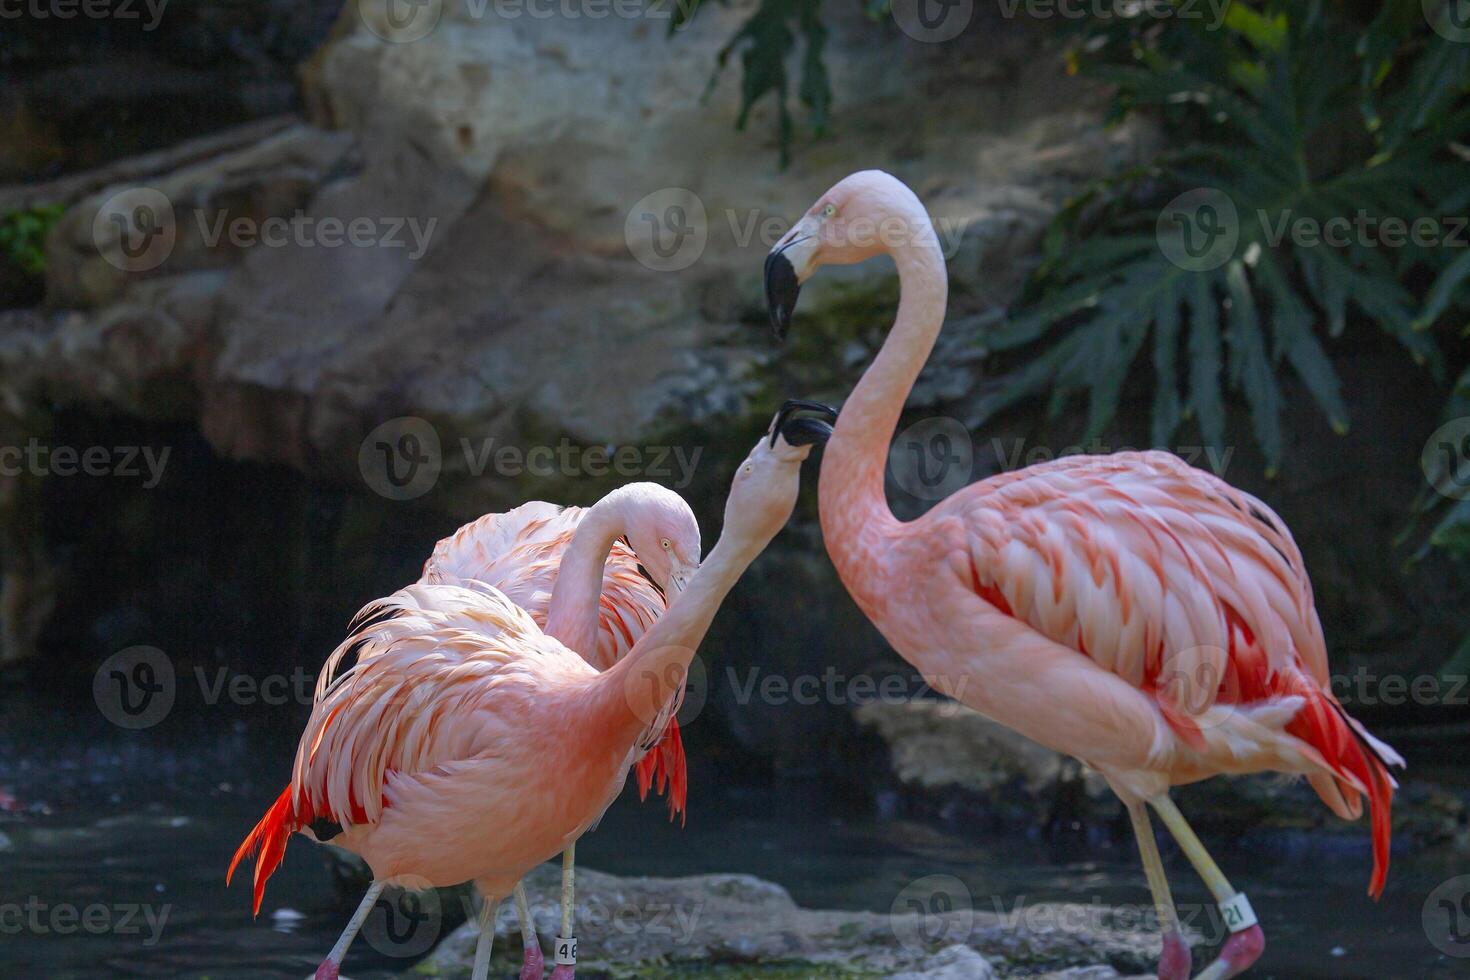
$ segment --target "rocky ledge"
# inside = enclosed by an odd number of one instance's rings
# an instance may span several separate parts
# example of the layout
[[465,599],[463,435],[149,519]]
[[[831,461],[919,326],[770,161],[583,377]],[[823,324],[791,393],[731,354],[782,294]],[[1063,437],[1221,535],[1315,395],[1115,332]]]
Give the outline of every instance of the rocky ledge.
[[[952,701],[920,700],[908,702],[878,702],[861,706],[854,712],[859,725],[887,751],[890,775],[877,791],[909,811],[948,819],[979,820],[1004,826],[1095,828],[1111,823],[1128,833],[1120,804],[1099,775]],[[1366,854],[1365,827],[1335,819],[1304,781],[1265,777],[1221,777],[1178,789],[1181,805],[1199,827],[1262,841],[1269,837],[1290,846],[1333,848],[1347,837],[1360,839]],[[1462,853],[1470,852],[1470,802],[1464,794],[1418,777],[1404,780],[1394,802],[1394,837],[1421,847],[1441,847]]]
[[[1037,905],[1016,916],[971,909],[966,902],[949,902],[942,878],[920,879],[895,897],[891,913],[802,909],[781,886],[748,875],[724,874],[677,878],[622,878],[579,868],[577,926],[581,957],[577,976],[583,980],[630,978],[661,980],[692,976],[805,979],[852,977],[903,980],[977,980],[1015,976],[1064,980],[1105,980],[1146,975],[1153,961],[1157,937],[1113,923],[1105,910],[1081,906]],[[468,977],[477,935],[471,922],[452,933],[407,976]],[[559,869],[546,864],[527,877],[537,928],[545,946],[557,932]],[[513,903],[504,904],[498,918],[494,977],[515,974],[522,946]]]

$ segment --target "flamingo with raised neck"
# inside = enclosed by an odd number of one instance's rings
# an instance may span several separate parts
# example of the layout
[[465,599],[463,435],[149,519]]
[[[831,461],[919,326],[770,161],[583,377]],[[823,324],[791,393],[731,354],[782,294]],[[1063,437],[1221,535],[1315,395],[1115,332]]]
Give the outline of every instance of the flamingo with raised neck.
[[853,264],[887,253],[897,266],[901,300],[886,342],[843,406],[820,469],[819,502],[824,540],[841,579],[867,616],[932,687],[1052,749],[1077,757],[1104,775],[1128,809],[1165,937],[1160,980],[1186,979],[1192,966],[1149,821],[1148,806],[1158,813],[1219,904],[1232,936],[1197,980],[1219,980],[1242,973],[1261,955],[1265,940],[1247,898],[1232,887],[1170,799],[1169,787],[1221,773],[1279,772],[1305,775],[1330,809],[1348,820],[1361,816],[1364,795],[1372,804],[1374,867],[1369,894],[1382,894],[1390,850],[1391,766],[1403,760],[1347,715],[1330,690],[1327,654],[1302,556],[1283,523],[1264,503],[1164,451],[1071,457],[998,475],[961,489],[912,522],[899,522],[885,500],[885,465],[900,413],[943,325],[947,293],[945,261],[928,214],[912,190],[887,173],[866,170],[837,182],[776,244],[766,261],[767,299],[778,336],[789,327],[800,287],[822,265]]
[[385,886],[444,887],[471,880],[483,898],[472,980],[487,980],[497,907],[529,870],[564,850],[590,828],[619,794],[640,741],[684,685],[689,663],[728,591],[789,518],[796,500],[801,462],[832,431],[825,420],[804,414],[805,405],[788,403],[735,472],[718,541],[678,599],[618,663],[601,672],[537,626],[529,614],[492,586],[473,579],[463,585],[417,583],[365,608],[339,654],[370,636],[377,649],[332,680],[315,703],[297,750],[291,782],[238,850],[229,872],[258,848],[253,893],[257,912],[265,885],[293,833],[324,839],[365,859],[374,880],[338,941],[316,972],[317,980],[336,980],[346,951]]
[[[420,582],[456,585],[478,580],[494,587],[527,612],[546,632],[601,671],[619,661],[666,609],[668,596],[683,590],[699,564],[701,549],[698,522],[682,496],[657,484],[641,481],[612,490],[590,507],[566,507],[534,500],[503,514],[486,514],[438,542],[423,571]],[[641,799],[655,787],[668,791],[671,820],[687,813],[687,762],[675,713],[682,700],[676,695],[644,735],[634,767]],[[556,963],[550,980],[575,980],[575,843],[563,852],[560,931],[552,945]],[[544,957],[523,882],[512,890],[524,940],[521,980],[542,980]],[[330,662],[318,687],[324,690],[336,665]],[[358,660],[374,652],[370,644],[358,648]]]

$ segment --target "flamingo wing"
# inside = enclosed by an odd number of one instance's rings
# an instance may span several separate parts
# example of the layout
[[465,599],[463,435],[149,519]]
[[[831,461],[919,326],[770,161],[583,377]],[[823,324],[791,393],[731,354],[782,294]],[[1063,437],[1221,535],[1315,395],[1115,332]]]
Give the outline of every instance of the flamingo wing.
[[[539,627],[545,627],[551,595],[565,551],[588,509],[573,507],[561,508],[538,500],[503,514],[486,515],[439,542],[426,565],[421,581],[445,583],[479,580],[496,588],[531,615]],[[614,541],[605,565],[596,647],[578,653],[601,672],[621,660],[667,608],[667,599],[642,568],[627,541]],[[684,813],[687,803],[687,762],[675,716],[683,696],[670,703],[638,743],[643,752],[635,766],[641,799],[656,787],[659,794],[668,789],[671,817]],[[374,653],[377,644],[365,641],[356,652],[359,660]]]
[[[490,712],[490,701],[525,692],[559,674],[571,679],[591,671],[580,657],[540,631],[528,614],[496,589],[474,581],[464,586],[418,583],[370,605],[358,619],[358,627],[331,656],[334,665],[354,646],[369,652],[320,691],[298,746],[291,782],[237,850],[227,873],[227,882],[243,859],[259,850],[254,877],[254,909],[258,913],[267,880],[281,861],[289,835],[305,828],[375,823],[388,805],[391,777],[428,772],[494,748],[484,743],[493,726],[475,723],[476,712]],[[495,709],[501,714],[516,714],[502,704]]]
[[973,589],[983,600],[1062,646],[1071,648],[1153,696],[1169,725],[1187,746],[1205,752],[1201,721],[1222,709],[1286,707],[1280,723],[1305,758],[1323,769],[1308,778],[1333,811],[1351,819],[1361,814],[1361,793],[1370,796],[1374,812],[1375,868],[1372,890],[1380,890],[1386,873],[1389,805],[1395,785],[1386,767],[1403,764],[1401,757],[1348,716],[1331,692],[1325,644],[1302,557],[1284,524],[1264,503],[1166,452],[1071,457],[982,481],[935,509],[962,518],[968,531]]
[[[1171,697],[1188,697],[1176,707],[1191,715],[1213,706],[1229,673],[1243,666],[1275,673],[1298,668],[1325,686],[1327,679],[1325,648],[1300,554],[1281,522],[1264,504],[1165,452],[1068,457],[982,482],[952,498],[968,528],[975,589],[984,599],[1060,644],[1074,648],[1139,688],[1161,688],[1176,680]],[[1245,655],[1231,639],[1242,626],[1259,639],[1265,663],[1244,665],[1231,658]]]

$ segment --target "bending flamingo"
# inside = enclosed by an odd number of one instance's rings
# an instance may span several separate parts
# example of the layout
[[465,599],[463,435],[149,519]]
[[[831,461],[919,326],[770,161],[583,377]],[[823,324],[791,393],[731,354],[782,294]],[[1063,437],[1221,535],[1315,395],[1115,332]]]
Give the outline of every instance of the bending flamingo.
[[315,976],[335,980],[346,951],[386,884],[434,888],[472,880],[483,899],[472,980],[487,980],[497,906],[532,867],[564,850],[598,820],[618,794],[647,731],[682,687],[689,663],[726,593],[786,521],[795,503],[801,461],[831,430],[825,421],[796,414],[803,407],[789,402],[737,471],[726,506],[723,534],[681,596],[620,662],[601,672],[537,626],[529,614],[491,586],[472,580],[466,585],[417,583],[365,609],[346,645],[372,643],[375,653],[341,673],[315,704],[297,751],[291,782],[238,850],[229,872],[256,849],[255,907],[293,832],[361,855],[373,873],[373,884]]
[[[434,584],[466,584],[474,579],[492,586],[530,614],[539,627],[601,671],[620,660],[666,608],[668,593],[681,591],[698,567],[701,550],[698,523],[683,497],[654,483],[634,483],[610,492],[590,508],[564,507],[540,501],[528,502],[506,513],[485,515],[437,543],[419,581]],[[641,799],[652,789],[668,790],[671,818],[686,812],[687,765],[676,718],[680,698],[676,697],[639,744],[646,749],[634,765]],[[575,844],[564,851],[560,933],[553,946],[557,961],[551,980],[571,980],[575,976],[573,919]],[[521,980],[540,980],[545,963],[522,882],[513,890],[523,934],[524,958]],[[335,661],[330,661],[317,686],[320,695],[336,668]]]
[[1330,690],[1326,649],[1303,560],[1285,525],[1265,504],[1163,451],[1070,457],[970,484],[912,522],[897,521],[885,501],[884,474],[890,442],[906,399],[943,325],[947,288],[944,260],[923,205],[905,185],[884,172],[852,174],[831,188],[774,247],[766,262],[767,297],[778,336],[788,327],[800,285],[823,264],[852,264],[886,252],[896,263],[901,291],[896,320],[883,347],[846,402],[820,469],[819,501],[824,540],[844,585],[893,647],[938,690],[1048,747],[1075,756],[1103,774],[1128,809],[1165,935],[1160,980],[1185,979],[1191,966],[1145,806],[1154,808],[1219,902],[1232,935],[1198,980],[1236,976],[1260,957],[1265,939],[1246,898],[1231,886],[1168,796],[1169,787],[1223,773],[1279,772],[1304,775],[1331,810],[1347,820],[1361,816],[1363,795],[1371,802],[1374,867],[1369,894],[1382,894],[1390,850],[1391,767],[1403,759],[1347,715]]

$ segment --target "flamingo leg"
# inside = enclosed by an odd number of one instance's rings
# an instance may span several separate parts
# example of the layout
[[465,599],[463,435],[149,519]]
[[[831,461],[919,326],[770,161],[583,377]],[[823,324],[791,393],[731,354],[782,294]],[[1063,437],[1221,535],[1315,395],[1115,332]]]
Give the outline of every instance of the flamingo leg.
[[1163,947],[1157,973],[1159,980],[1188,980],[1192,960],[1189,946],[1182,935],[1173,898],[1145,804],[1138,801],[1127,801],[1127,807],[1161,928]]
[[541,980],[544,969],[544,958],[523,882],[518,882],[513,891],[523,935],[524,958],[519,980]]
[[1172,800],[1164,794],[1149,801],[1195,868],[1221,908],[1231,935],[1222,948],[1219,955],[1195,980],[1223,980],[1240,975],[1255,962],[1264,950],[1264,935],[1243,893],[1236,892]]
[[491,955],[495,936],[496,916],[500,903],[499,899],[495,899],[485,896],[481,905],[478,925],[479,929],[471,980],[488,980]]
[[556,964],[549,980],[571,980],[575,977],[576,941],[574,934],[575,890],[575,841],[564,850],[561,904],[561,928],[554,945]]
[[354,913],[343,932],[325,960],[318,966],[313,980],[338,980],[341,964],[352,942],[360,930],[384,888],[384,883],[375,881],[369,887],[358,908]]

